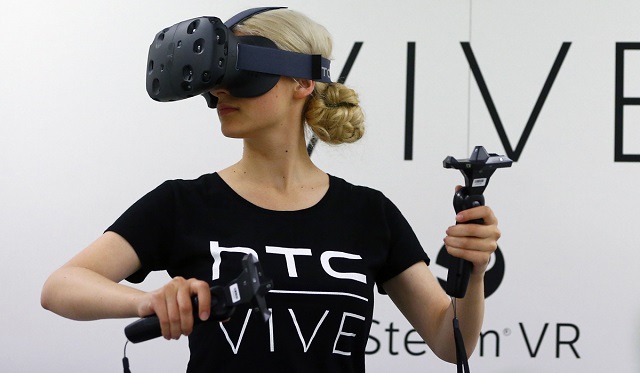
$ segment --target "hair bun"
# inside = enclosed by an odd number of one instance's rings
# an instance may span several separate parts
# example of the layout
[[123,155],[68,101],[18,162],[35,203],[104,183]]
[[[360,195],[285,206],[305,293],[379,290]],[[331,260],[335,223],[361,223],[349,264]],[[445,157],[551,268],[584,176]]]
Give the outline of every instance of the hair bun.
[[339,83],[333,83],[329,84],[321,83],[316,83],[316,90],[309,103],[305,115],[305,120],[311,129],[319,139],[327,143],[333,144],[352,143],[360,139],[364,133],[364,116],[361,108],[359,104],[359,99],[357,94],[354,90]]

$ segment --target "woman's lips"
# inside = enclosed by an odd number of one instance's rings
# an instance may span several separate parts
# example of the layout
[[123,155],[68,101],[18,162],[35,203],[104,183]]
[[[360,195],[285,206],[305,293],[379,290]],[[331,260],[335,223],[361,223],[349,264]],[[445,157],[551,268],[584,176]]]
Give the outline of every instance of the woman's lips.
[[222,116],[229,114],[238,110],[237,108],[227,105],[218,103],[217,108],[218,113],[221,117]]

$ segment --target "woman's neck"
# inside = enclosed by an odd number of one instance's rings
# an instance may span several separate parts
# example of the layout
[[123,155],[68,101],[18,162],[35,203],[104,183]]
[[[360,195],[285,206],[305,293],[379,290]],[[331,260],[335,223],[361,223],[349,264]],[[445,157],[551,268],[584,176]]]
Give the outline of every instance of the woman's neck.
[[230,167],[233,171],[242,175],[244,180],[261,184],[266,187],[272,187],[277,189],[283,191],[301,184],[305,184],[310,179],[322,172],[312,162],[306,150],[306,146],[303,141],[296,144],[278,144],[270,146],[257,146],[247,139],[244,146],[242,159],[237,163]]
[[245,138],[242,157],[240,161],[231,167],[235,172],[244,175],[245,180],[262,184],[268,187],[274,187],[280,190],[285,190],[292,185],[299,184],[303,181],[312,178],[322,172],[312,162],[307,152],[304,131],[301,126],[298,131],[274,131],[272,136],[262,136],[258,138]]
[[242,159],[235,164],[219,172],[222,179],[242,197],[258,206],[273,210],[298,210],[313,206],[323,197],[329,187],[329,180],[328,175],[318,168],[311,160],[306,151],[304,140],[294,146],[287,146],[283,144],[267,146],[262,142],[259,146],[246,139]]

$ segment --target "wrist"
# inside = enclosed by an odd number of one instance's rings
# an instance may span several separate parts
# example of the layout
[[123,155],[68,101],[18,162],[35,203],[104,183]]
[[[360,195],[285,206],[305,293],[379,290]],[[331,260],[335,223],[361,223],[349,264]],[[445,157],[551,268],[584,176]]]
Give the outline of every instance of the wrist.
[[130,307],[137,317],[144,317],[150,315],[154,313],[152,306],[151,298],[149,293],[140,291],[142,292],[131,294],[129,301]]
[[477,282],[483,282],[486,271],[486,265],[481,268],[476,267],[478,266],[474,266],[472,271],[470,275],[470,281]]

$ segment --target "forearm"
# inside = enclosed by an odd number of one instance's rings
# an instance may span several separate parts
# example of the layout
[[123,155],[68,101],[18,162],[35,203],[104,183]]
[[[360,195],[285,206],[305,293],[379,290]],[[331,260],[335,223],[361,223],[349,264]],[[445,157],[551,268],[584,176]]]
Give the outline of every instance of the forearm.
[[59,269],[52,274],[45,283],[42,290],[41,303],[44,308],[64,317],[76,320],[92,320],[108,318],[122,318],[138,316],[139,305],[145,293],[141,291],[115,282],[97,273],[86,268],[67,266]]
[[[467,355],[472,353],[479,339],[484,317],[484,275],[492,253],[497,249],[497,241],[501,235],[497,225],[497,219],[489,207],[485,206],[479,206],[471,209],[464,210],[456,215],[457,224],[447,229],[447,235],[444,240],[447,250],[451,255],[468,261],[473,264],[473,268],[466,293],[464,298],[456,300],[456,308],[459,325],[465,344]],[[449,305],[446,314],[450,321],[453,316],[453,305]],[[463,224],[473,222],[481,219],[485,224]],[[439,333],[447,333],[443,323]],[[453,336],[452,326],[450,322],[447,327]]]
[[[473,274],[470,279],[468,287],[464,298],[456,299],[456,316],[459,322],[459,327],[461,332],[468,358],[472,353],[478,342],[484,315],[484,291],[483,274]],[[452,363],[456,363],[456,351],[453,327],[454,310],[453,303],[450,301],[447,307],[442,308],[442,310],[434,320],[435,327],[432,348],[435,354],[441,359]]]
[[[397,306],[433,351],[441,359],[455,364],[456,358],[456,350],[452,322],[454,315],[452,303],[449,296],[445,293],[436,279],[424,263],[417,263],[384,284],[384,288]],[[478,341],[484,314],[484,290],[483,273],[472,274],[470,280],[465,297],[457,300],[457,314],[467,353],[472,353]]]
[[[465,297],[460,299],[456,299],[456,315],[459,321],[459,326],[464,342],[467,355],[470,356],[476,347],[480,334],[484,317],[484,273],[472,274],[469,283]],[[453,327],[452,323],[453,317],[453,304],[448,312],[450,317],[448,321],[449,327],[449,333],[453,335]]]

